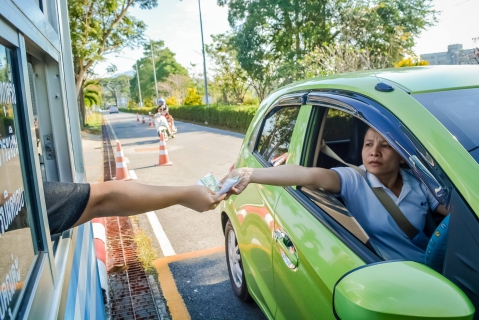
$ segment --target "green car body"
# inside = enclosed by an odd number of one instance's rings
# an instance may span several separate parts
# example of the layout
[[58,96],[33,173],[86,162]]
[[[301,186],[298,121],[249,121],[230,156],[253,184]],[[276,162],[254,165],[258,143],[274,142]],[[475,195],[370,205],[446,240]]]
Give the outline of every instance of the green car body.
[[[237,239],[247,290],[269,319],[416,319],[474,319],[474,305],[457,283],[419,263],[404,261],[385,262],[381,261],[367,261],[338,236],[337,228],[311,212],[310,204],[296,195],[297,186],[287,188],[267,185],[251,184],[241,195],[231,197],[221,205],[223,227],[229,221]],[[254,152],[254,145],[266,115],[277,107],[301,100],[288,151],[287,163],[305,165],[307,156],[315,148],[311,143],[311,128],[320,125],[311,121],[317,107],[309,101],[310,94],[316,92],[334,97],[335,93],[352,93],[357,97],[364,97],[372,103],[376,103],[404,126],[422,146],[460,196],[474,217],[468,217],[478,224],[474,230],[479,230],[479,163],[458,141],[456,137],[416,99],[416,95],[430,93],[479,88],[479,66],[452,66],[448,67],[421,67],[379,70],[375,75],[370,71],[307,80],[284,87],[274,92],[262,102],[247,132],[235,167],[265,167]],[[374,89],[379,81],[392,85],[394,91],[384,92]],[[471,244],[478,254],[479,241]],[[355,97],[342,94],[343,99]],[[473,266],[475,274],[479,266]]]

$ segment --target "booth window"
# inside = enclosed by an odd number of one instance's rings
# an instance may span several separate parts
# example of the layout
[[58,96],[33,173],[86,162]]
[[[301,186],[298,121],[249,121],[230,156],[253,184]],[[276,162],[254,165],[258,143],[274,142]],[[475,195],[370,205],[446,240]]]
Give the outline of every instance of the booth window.
[[18,91],[22,89],[15,86],[15,71],[12,66],[12,51],[6,47],[0,44],[0,253],[1,257],[0,264],[0,284],[1,288],[0,301],[0,315],[2,319],[12,318],[16,313],[21,292],[35,257],[31,227],[29,223],[31,213],[27,209],[24,189],[24,178],[20,158],[18,142],[21,134],[15,124]]

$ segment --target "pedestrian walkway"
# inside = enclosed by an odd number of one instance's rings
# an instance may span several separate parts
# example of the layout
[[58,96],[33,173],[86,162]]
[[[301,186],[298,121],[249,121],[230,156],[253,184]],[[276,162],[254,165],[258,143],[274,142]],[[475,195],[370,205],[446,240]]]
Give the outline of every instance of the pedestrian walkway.
[[103,160],[102,139],[101,135],[96,135],[83,132],[81,133],[83,149],[84,165],[86,173],[87,181],[92,184],[104,181],[103,180]]

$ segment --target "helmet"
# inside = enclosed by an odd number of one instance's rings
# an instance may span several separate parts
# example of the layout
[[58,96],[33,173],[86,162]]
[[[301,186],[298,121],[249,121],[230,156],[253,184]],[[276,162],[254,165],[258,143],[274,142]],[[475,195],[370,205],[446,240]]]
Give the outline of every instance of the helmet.
[[162,106],[166,105],[166,102],[164,98],[161,98],[157,100],[157,105]]

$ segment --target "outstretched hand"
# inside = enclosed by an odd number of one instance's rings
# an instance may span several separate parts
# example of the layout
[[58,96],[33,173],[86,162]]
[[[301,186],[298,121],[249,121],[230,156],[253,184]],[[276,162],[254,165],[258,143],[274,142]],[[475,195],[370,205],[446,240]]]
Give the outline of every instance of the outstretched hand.
[[253,169],[247,168],[240,168],[232,170],[228,175],[227,175],[222,179],[220,181],[221,186],[227,179],[230,179],[238,176],[243,178],[240,181],[237,185],[232,187],[226,194],[227,194],[227,198],[226,199],[230,196],[234,194],[237,195],[243,192],[246,188],[250,182],[250,178],[252,170]]
[[183,199],[180,204],[184,206],[194,210],[200,212],[211,210],[216,208],[219,203],[226,198],[226,194],[219,195],[214,192],[205,186],[195,185],[190,187],[189,185],[188,196]]

